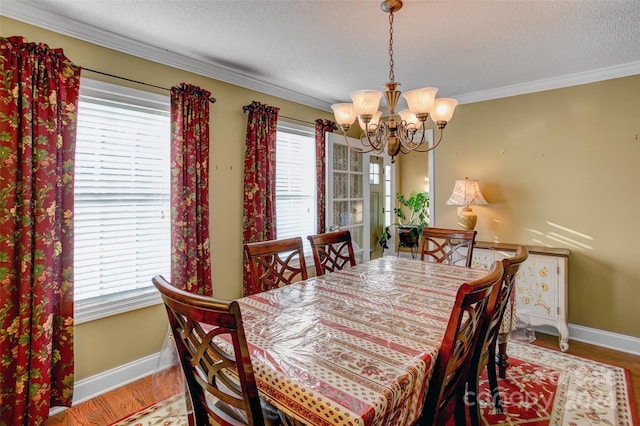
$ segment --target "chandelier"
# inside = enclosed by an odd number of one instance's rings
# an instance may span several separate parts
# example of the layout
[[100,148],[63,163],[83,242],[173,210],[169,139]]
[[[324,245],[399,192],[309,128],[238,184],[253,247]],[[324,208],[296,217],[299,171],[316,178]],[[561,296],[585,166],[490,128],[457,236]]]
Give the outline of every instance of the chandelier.
[[[389,81],[383,86],[387,89],[384,93],[390,113],[385,121],[382,117],[382,112],[378,110],[382,92],[374,90],[359,90],[351,93],[352,103],[338,103],[331,106],[337,122],[344,134],[346,143],[352,150],[363,153],[372,152],[379,154],[386,152],[394,163],[396,155],[412,151],[425,152],[436,148],[442,139],[443,130],[451,118],[458,101],[450,98],[435,98],[438,89],[433,87],[414,89],[403,94],[409,109],[401,111],[396,116],[396,107],[401,93],[398,89],[401,83],[395,82],[393,52],[393,27],[394,13],[402,8],[402,0],[386,0],[381,3],[381,9],[389,14]],[[439,140],[429,148],[426,138],[426,122],[429,115],[440,131]],[[362,147],[356,147],[350,144],[346,134],[357,117],[362,132],[360,139]]]

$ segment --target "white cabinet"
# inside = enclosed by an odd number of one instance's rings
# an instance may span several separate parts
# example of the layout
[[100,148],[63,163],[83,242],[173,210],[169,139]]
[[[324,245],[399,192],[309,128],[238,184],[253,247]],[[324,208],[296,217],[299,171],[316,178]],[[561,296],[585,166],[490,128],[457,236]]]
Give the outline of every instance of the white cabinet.
[[[565,352],[568,348],[569,333],[567,323],[567,278],[569,250],[563,249],[528,246],[529,258],[520,266],[516,279],[515,295],[516,301],[516,314],[524,320],[528,319],[533,326],[549,325],[558,329],[560,349]],[[476,242],[473,254],[472,267],[477,268],[489,269],[494,261],[513,256],[518,246],[511,244]]]

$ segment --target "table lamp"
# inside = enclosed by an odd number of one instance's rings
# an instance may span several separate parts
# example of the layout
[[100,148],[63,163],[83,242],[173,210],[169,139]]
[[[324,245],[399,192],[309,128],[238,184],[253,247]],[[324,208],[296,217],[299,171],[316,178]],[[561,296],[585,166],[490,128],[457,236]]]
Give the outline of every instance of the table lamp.
[[486,200],[483,196],[479,188],[478,180],[471,180],[467,177],[463,180],[456,180],[452,194],[445,204],[450,205],[465,206],[458,212],[458,225],[462,228],[468,230],[474,230],[477,220],[477,216],[470,207],[472,205],[486,205],[488,204]]

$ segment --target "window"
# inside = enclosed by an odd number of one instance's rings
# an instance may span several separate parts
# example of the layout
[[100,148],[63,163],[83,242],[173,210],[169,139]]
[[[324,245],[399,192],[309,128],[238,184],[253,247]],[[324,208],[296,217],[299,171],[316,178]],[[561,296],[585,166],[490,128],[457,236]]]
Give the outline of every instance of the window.
[[370,184],[372,184],[376,185],[380,183],[380,167],[378,163],[373,163],[373,162],[369,164],[369,174],[370,178],[369,180]]
[[391,219],[394,206],[393,203],[395,201],[392,197],[392,173],[390,165],[385,165],[384,168],[384,226],[390,226],[392,223]]
[[315,134],[313,129],[286,123],[279,123],[277,131],[276,154],[276,238],[280,239],[302,236],[306,256],[311,256],[311,250],[306,236],[316,233],[317,228],[316,189],[316,179]]
[[90,80],[82,79],[79,101],[75,169],[75,248],[74,261],[76,322],[82,322],[161,302],[151,281],[152,275],[161,274],[168,277],[170,273],[170,107],[169,97]]

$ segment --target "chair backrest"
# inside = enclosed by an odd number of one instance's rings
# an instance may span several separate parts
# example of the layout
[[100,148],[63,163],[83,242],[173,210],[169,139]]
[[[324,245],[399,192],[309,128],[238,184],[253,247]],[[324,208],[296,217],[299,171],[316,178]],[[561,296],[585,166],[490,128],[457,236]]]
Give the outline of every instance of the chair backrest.
[[[485,327],[481,342],[476,349],[476,353],[473,364],[478,376],[488,364],[492,347],[495,348],[506,308],[514,288],[515,278],[521,264],[527,260],[528,256],[528,252],[527,248],[523,246],[519,246],[514,256],[510,258],[506,258],[502,260],[504,270],[501,285],[492,315]],[[470,374],[475,374],[476,372],[470,370]]]
[[428,227],[423,227],[423,239],[421,249],[421,260],[425,260],[433,262],[471,267],[473,248],[477,231],[473,230],[464,230]]
[[265,291],[280,287],[298,280],[306,280],[308,276],[304,255],[302,237],[294,237],[285,239],[251,243],[244,244],[244,253],[249,266],[250,276],[253,283],[253,287]]
[[352,242],[351,235],[349,230],[344,230],[340,231],[313,235],[306,237],[310,242],[313,253],[314,263],[317,277],[325,273],[343,269],[346,265],[355,266],[356,262]]
[[502,280],[503,266],[501,262],[495,262],[488,274],[477,280],[464,284],[459,288],[456,298],[437,358],[433,374],[429,383],[422,418],[429,424],[444,424],[456,411],[456,416],[460,415],[464,416],[465,408],[463,402],[467,377],[473,355],[484,323],[491,316]]
[[210,418],[214,420],[214,424],[232,425],[243,424],[265,424],[256,383],[247,345],[239,305],[234,301],[228,302],[189,293],[173,286],[161,276],[154,276],[152,282],[160,292],[165,305],[170,325],[186,380],[193,413],[189,413],[190,424],[203,425],[210,424]]

